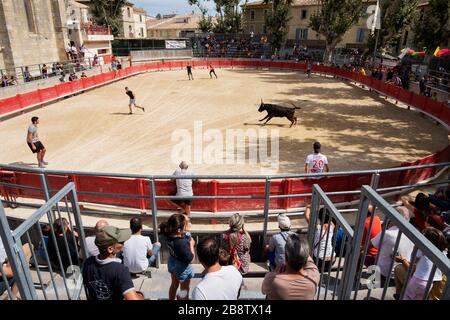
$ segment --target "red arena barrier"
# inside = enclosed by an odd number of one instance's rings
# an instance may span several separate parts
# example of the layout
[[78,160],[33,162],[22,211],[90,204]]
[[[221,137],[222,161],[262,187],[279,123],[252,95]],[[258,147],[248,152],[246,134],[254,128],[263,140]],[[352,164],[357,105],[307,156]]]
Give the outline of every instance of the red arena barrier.
[[[54,193],[68,182],[73,181],[79,194],[79,201],[144,209],[151,209],[149,181],[144,179],[131,179],[108,177],[65,175],[48,175],[48,184]],[[106,73],[68,83],[64,83],[48,88],[38,90],[0,100],[0,115],[36,104],[43,103],[74,92],[100,85],[117,77],[123,77],[147,70],[164,69],[184,69],[188,61],[173,61],[171,62],[155,62]],[[346,70],[318,65],[313,65],[313,71],[355,80],[393,98],[424,111],[450,125],[450,110],[444,104],[372,78]],[[370,184],[372,174],[356,174],[314,179],[287,179],[271,181],[270,195],[311,193],[312,185],[317,183],[326,191],[338,191],[359,190],[362,185]],[[265,182],[233,182],[212,180],[194,184],[194,195],[222,196],[265,196]],[[215,199],[211,200],[193,200],[193,210],[217,212],[263,209],[265,200],[252,199]],[[217,67],[279,68],[297,70],[306,70],[306,64],[288,62],[249,60],[201,60],[191,62],[195,68],[202,68],[210,64]],[[437,167],[420,170],[410,170],[380,173],[379,188],[417,183],[433,176],[438,172]],[[42,187],[39,174],[6,171],[0,168],[0,180],[6,177],[18,184],[38,188]],[[444,150],[410,163],[402,163],[401,167],[444,162],[450,160],[450,146],[447,146]],[[285,209],[303,206],[309,202],[309,198],[292,198],[270,199],[270,209]],[[28,198],[45,199],[42,191],[4,187],[0,191],[2,195],[6,194]],[[155,181],[158,196],[175,194],[176,188],[174,181]],[[331,196],[333,202],[347,202],[358,198],[358,196],[347,195]],[[158,199],[157,206],[161,209],[172,209],[176,206],[168,200]],[[86,192],[110,193],[115,196],[105,196],[82,194]]]

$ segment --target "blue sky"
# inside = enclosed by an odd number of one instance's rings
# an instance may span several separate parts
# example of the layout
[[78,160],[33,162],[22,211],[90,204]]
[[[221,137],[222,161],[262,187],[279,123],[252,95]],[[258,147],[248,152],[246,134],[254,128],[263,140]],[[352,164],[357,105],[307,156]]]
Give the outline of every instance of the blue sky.
[[[193,10],[198,11],[197,6],[190,6],[187,0],[129,0],[137,6],[145,9],[150,16],[154,16],[158,13],[165,14],[176,13],[181,14],[190,12]],[[212,10],[214,1],[207,1],[206,3]],[[213,10],[208,11],[211,15],[214,14]]]

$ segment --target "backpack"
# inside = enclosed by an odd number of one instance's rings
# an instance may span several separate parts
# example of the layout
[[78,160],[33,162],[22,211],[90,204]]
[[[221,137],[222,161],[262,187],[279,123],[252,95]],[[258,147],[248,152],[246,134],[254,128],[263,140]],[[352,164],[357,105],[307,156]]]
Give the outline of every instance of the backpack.
[[231,243],[228,231],[226,234],[225,232],[225,241],[228,241],[228,251],[224,250],[223,249],[222,259],[225,260],[225,258],[228,262],[228,265],[232,265],[237,268],[236,269],[240,270],[242,263],[239,257],[237,252],[237,248],[240,243],[242,238],[242,235],[239,231],[238,236],[238,241],[233,248],[232,246],[231,248]]

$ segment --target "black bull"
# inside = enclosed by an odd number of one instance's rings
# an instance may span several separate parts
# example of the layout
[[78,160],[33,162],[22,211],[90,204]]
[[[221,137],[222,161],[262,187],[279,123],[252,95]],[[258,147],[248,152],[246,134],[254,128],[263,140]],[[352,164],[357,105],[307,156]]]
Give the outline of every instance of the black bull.
[[293,104],[294,108],[284,107],[279,105],[273,104],[268,104],[261,101],[261,104],[258,110],[260,112],[267,111],[267,116],[259,121],[263,121],[263,120],[267,119],[264,125],[270,121],[273,117],[281,117],[281,118],[285,117],[292,122],[290,127],[291,127],[295,124],[297,124],[297,118],[295,115],[296,110],[300,109],[302,108],[294,106]]

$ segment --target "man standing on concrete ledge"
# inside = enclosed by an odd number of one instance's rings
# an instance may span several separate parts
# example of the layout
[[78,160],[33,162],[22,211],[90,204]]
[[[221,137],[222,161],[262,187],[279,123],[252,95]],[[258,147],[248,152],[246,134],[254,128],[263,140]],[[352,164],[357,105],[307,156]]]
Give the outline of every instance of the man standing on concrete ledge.
[[38,165],[41,169],[46,167],[44,166],[49,164],[43,160],[46,152],[46,150],[44,146],[39,140],[39,138],[37,130],[37,126],[39,123],[39,118],[35,116],[31,118],[32,124],[28,127],[27,136],[27,143],[30,148],[32,152],[37,154]]

